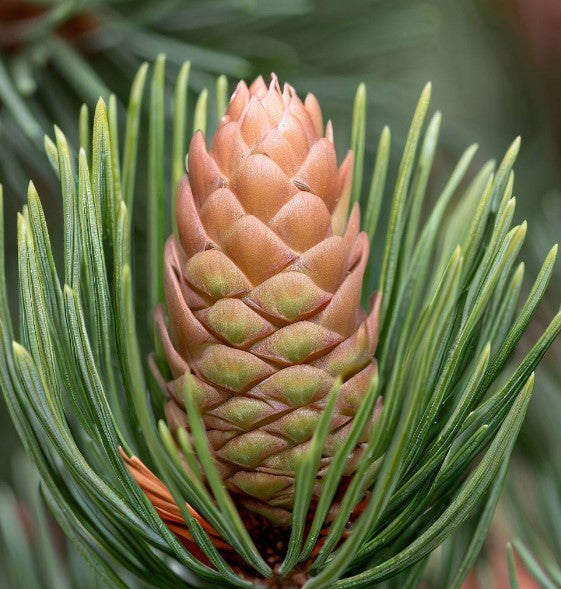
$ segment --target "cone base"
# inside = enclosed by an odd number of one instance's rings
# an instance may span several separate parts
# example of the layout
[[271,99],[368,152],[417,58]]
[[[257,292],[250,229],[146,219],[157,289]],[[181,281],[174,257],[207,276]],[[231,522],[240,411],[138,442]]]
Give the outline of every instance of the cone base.
[[[327,525],[321,531],[317,542],[308,560],[298,564],[285,577],[276,575],[285,557],[290,539],[291,528],[274,526],[269,519],[246,509],[241,505],[236,505],[241,517],[256,547],[274,573],[268,580],[255,576],[255,571],[247,565],[237,553],[204,518],[190,506],[186,505],[192,516],[200,523],[214,545],[218,548],[225,559],[239,576],[258,585],[273,589],[300,589],[310,577],[307,572],[322,546],[329,529]],[[120,452],[129,471],[139,486],[153,505],[158,514],[169,529],[193,556],[205,564],[212,566],[196,543],[181,515],[181,511],[173,499],[170,492],[160,479],[135,456],[128,457],[121,448]],[[350,479],[345,476],[329,514],[335,513]],[[349,525],[356,519],[364,509],[367,499],[366,497],[355,509],[350,519]],[[315,505],[311,505],[305,535],[307,535],[315,510]],[[328,515],[326,525],[332,518]],[[345,531],[342,540],[348,535]]]

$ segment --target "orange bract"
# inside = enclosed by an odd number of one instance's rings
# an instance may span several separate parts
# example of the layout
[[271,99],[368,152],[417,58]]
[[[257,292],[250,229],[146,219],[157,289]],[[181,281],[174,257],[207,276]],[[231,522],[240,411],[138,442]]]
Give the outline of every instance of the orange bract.
[[[190,552],[202,562],[209,564],[208,560],[198,545],[186,524],[180,509],[167,488],[136,456],[128,457],[122,449],[120,449],[121,455],[134,479],[153,505],[160,518]],[[221,539],[217,531],[204,520],[190,505],[186,504],[186,508],[207,533],[215,546],[221,550],[233,551],[232,547]]]

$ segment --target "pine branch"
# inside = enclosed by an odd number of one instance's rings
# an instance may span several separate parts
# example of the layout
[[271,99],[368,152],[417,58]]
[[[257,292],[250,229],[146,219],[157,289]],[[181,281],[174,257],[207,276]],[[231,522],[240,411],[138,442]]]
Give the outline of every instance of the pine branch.
[[[342,486],[347,447],[329,465],[309,531],[304,524],[311,482],[319,467],[315,450],[322,445],[327,417],[320,422],[303,467],[296,476],[297,501],[289,550],[280,573],[272,571],[248,531],[233,499],[221,482],[188,381],[185,402],[193,439],[177,439],[186,462],[202,465],[205,479],[187,475],[168,428],[156,424],[162,416],[147,383],[139,335],[147,330],[135,317],[135,294],[144,278],[152,293],[151,308],[161,301],[162,256],[152,255],[149,274],[136,262],[143,251],[161,251],[162,235],[172,234],[170,207],[183,153],[161,140],[166,88],[161,83],[163,59],[155,65],[149,107],[151,124],[149,200],[159,219],[147,226],[146,242],[132,242],[131,226],[139,201],[134,187],[141,177],[136,155],[142,146],[137,129],[145,122],[139,106],[147,73],[144,65],[134,83],[123,135],[114,101],[99,101],[90,133],[81,117],[81,150],[76,158],[59,128],[46,145],[64,204],[63,267],[54,267],[50,235],[33,185],[18,220],[19,324],[13,327],[4,294],[0,298],[0,381],[9,411],[26,450],[37,466],[47,502],[62,528],[108,586],[124,587],[123,569],[155,587],[187,587],[190,573],[210,586],[255,587],[240,571],[253,570],[263,585],[302,562],[311,575],[305,587],[362,587],[404,574],[410,587],[420,578],[427,557],[487,500],[466,558],[450,574],[459,582],[478,550],[533,389],[535,368],[561,329],[561,314],[556,315],[527,354],[515,364],[510,357],[543,297],[551,276],[557,248],[551,249],[527,299],[519,304],[521,274],[517,259],[526,234],[526,223],[511,228],[514,209],[511,174],[519,142],[515,142],[494,174],[488,164],[469,186],[463,186],[474,147],[465,152],[433,206],[425,200],[439,118],[423,130],[431,88],[425,88],[415,113],[390,203],[391,219],[382,250],[373,249],[373,259],[384,260],[380,274],[371,273],[371,280],[382,288],[382,318],[379,348],[379,377],[356,417],[357,423],[372,416],[378,395],[384,403],[357,469]],[[188,551],[162,520],[127,468],[119,449],[128,456],[134,453],[161,479],[181,513],[190,538]],[[372,237],[385,188],[388,132],[384,130],[363,225]],[[361,87],[351,141],[361,149],[365,120]],[[207,127],[207,89],[202,89],[193,128]],[[184,121],[183,96],[175,96],[175,129]],[[337,514],[324,526],[336,487],[341,489]],[[364,498],[364,504],[351,525],[351,516]],[[179,80],[177,93],[184,93],[186,84]],[[120,142],[125,148],[122,161],[117,148]]]

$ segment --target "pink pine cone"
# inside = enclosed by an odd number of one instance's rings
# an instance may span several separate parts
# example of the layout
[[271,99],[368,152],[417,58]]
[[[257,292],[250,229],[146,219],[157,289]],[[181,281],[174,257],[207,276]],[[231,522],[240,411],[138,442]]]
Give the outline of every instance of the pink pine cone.
[[[282,91],[275,76],[268,87],[260,77],[249,88],[241,81],[208,149],[202,131],[192,138],[188,158],[188,174],[180,184],[176,211],[179,239],[170,236],[165,248],[165,293],[169,317],[168,328],[161,307],[155,314],[173,380],[167,384],[166,416],[173,432],[189,426],[183,402],[183,378],[186,371],[193,376],[195,395],[222,478],[240,506],[269,519],[274,525],[289,525],[294,497],[295,470],[310,441],[326,403],[327,396],[338,375],[343,376],[314,494],[319,492],[319,480],[346,436],[377,367],[374,355],[377,342],[379,298],[375,299],[369,315],[360,306],[362,283],[369,250],[367,235],[359,231],[359,211],[356,205],[347,221],[353,157],[350,152],[338,169],[330,122],[324,134],[321,110],[315,97],[309,94],[303,104],[289,84]],[[348,464],[348,473],[353,471],[369,432],[367,427]]]

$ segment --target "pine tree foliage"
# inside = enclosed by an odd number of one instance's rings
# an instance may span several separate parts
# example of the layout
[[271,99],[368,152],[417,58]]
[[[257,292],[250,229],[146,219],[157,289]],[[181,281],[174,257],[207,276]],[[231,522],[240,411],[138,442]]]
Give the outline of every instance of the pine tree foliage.
[[[532,411],[522,431],[516,463],[505,489],[505,503],[516,534],[507,547],[512,588],[523,585],[513,565],[515,554],[540,586],[551,588],[561,587],[561,435],[558,418],[561,411],[561,373],[559,366],[561,348],[556,344],[549,352],[543,362],[539,381],[539,385]],[[536,220],[542,230],[531,243],[532,254],[537,257],[545,250],[545,240],[558,234],[558,220],[561,214],[561,200],[558,192],[551,192],[542,199],[543,207],[536,213]],[[561,284],[561,275],[557,266],[552,276],[551,287],[558,291]],[[544,306],[551,311],[553,301],[546,299]],[[539,317],[541,323],[545,321],[543,311]]]
[[[310,85],[336,105],[343,103],[348,95],[348,75],[364,75],[365,68],[372,71],[380,86],[376,97],[377,105],[392,112],[400,103],[390,98],[397,78],[398,88],[411,86],[411,69],[407,62],[407,52],[430,39],[438,23],[438,8],[431,3],[413,4],[405,0],[395,0],[390,4],[369,0],[353,0],[345,6],[334,0],[315,2],[311,0],[221,0],[210,2],[203,0],[79,0],[3,0],[0,5],[0,145],[7,149],[0,164],[7,192],[20,192],[30,174],[44,178],[49,175],[42,156],[42,138],[55,121],[74,142],[75,124],[73,113],[84,102],[92,107],[100,95],[106,100],[111,92],[124,103],[127,97],[129,80],[145,59],[152,60],[160,52],[166,52],[170,69],[175,75],[186,58],[192,62],[188,86],[196,93],[213,83],[212,79],[223,72],[232,79],[248,78],[275,69],[279,74],[304,75]],[[390,29],[401,32],[390,37],[385,32]],[[391,80],[386,64],[392,60]],[[167,80],[172,84],[174,75],[168,75]]]
[[[371,270],[370,282],[382,291],[378,375],[356,416],[350,439],[358,432],[381,395],[384,406],[361,463],[345,491],[339,511],[318,545],[318,539],[343,471],[349,444],[342,445],[326,474],[311,526],[305,526],[317,460],[330,416],[327,409],[297,470],[295,502],[289,546],[276,579],[290,573],[300,562],[310,562],[306,589],[370,587],[391,579],[401,587],[417,587],[431,553],[478,508],[483,509],[464,558],[452,572],[453,586],[458,588],[481,547],[534,385],[534,370],[561,328],[561,313],[556,315],[526,355],[514,364],[508,361],[546,292],[558,248],[551,248],[525,300],[519,300],[524,266],[516,261],[526,234],[526,223],[511,227],[515,209],[512,168],[520,145],[516,140],[498,167],[489,161],[470,181],[466,177],[476,146],[466,149],[435,200],[427,189],[441,122],[437,112],[425,126],[431,88],[426,86],[416,107],[396,179],[387,178],[390,130],[383,129],[364,201],[363,227],[371,239],[377,235],[382,202],[388,198],[389,220],[380,251],[375,247],[370,259],[380,260],[380,271]],[[232,499],[219,481],[192,392],[186,387],[185,401],[194,444],[181,450],[199,461],[209,486],[185,475],[179,452],[162,417],[162,397],[147,375],[145,354],[138,343],[146,325],[136,319],[135,296],[146,284],[150,310],[161,300],[162,251],[165,237],[172,230],[169,212],[186,147],[185,76],[178,75],[174,102],[172,141],[167,142],[164,127],[164,60],[161,56],[152,69],[149,96],[146,243],[130,239],[138,184],[139,128],[145,123],[140,106],[145,99],[148,66],[143,64],[133,83],[126,120],[120,122],[114,97],[98,102],[91,125],[87,108],[80,113],[80,143],[75,151],[58,127],[45,141],[46,152],[59,182],[64,214],[63,259],[56,264],[41,201],[33,184],[29,185],[27,201],[17,219],[19,283],[9,293],[5,278],[0,279],[0,379],[9,412],[26,450],[38,468],[43,496],[62,529],[106,586],[127,587],[122,569],[155,587],[226,586],[251,588],[255,584],[237,573],[190,512],[182,506],[184,519],[209,565],[187,552],[162,521],[128,472],[118,449],[139,456],[163,481],[179,506],[192,505],[236,551],[265,587],[273,575],[244,526]],[[352,195],[358,201],[368,166],[364,166],[365,88],[360,86],[355,100],[351,144],[356,156]],[[192,128],[207,130],[207,90],[199,96]],[[218,117],[226,105],[226,80],[221,76],[215,86]],[[349,526],[349,517],[366,492],[368,499],[361,515]],[[16,289],[19,308],[17,325],[11,322],[8,298],[15,300]],[[136,263],[137,253],[148,251],[148,270]],[[171,145],[172,169],[168,172],[163,165]]]

